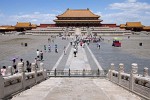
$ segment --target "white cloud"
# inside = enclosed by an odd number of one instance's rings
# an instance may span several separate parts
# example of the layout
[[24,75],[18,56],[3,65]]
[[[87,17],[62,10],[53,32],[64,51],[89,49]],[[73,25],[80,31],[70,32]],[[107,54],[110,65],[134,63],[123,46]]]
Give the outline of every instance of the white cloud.
[[136,0],[127,0],[127,1],[120,3],[116,3],[110,4],[107,10],[111,10],[113,12],[109,13],[110,14],[104,12],[103,14],[102,12],[102,18],[100,18],[104,20],[104,23],[115,23],[119,24],[128,22],[129,21],[140,21],[145,25],[150,25],[150,22],[147,20],[150,20],[150,16],[149,18],[150,12],[150,4],[143,2],[139,2]]
[[128,0],[128,2],[136,2],[138,0]]
[[54,20],[56,15],[54,14],[42,13],[38,12],[34,12],[30,14],[25,14],[21,13],[23,14],[19,13],[20,14],[16,15],[7,16],[4,18],[8,20],[7,21],[5,20],[5,22],[3,21],[2,20],[0,24],[3,25],[1,24],[5,25],[3,24],[15,25],[17,21],[18,22],[30,22],[35,24],[46,23],[54,23],[53,20]]
[[150,11],[147,11],[144,13],[150,15]]
[[62,13],[62,11],[54,9],[51,11],[57,13]]
[[37,22],[37,19],[32,19],[31,22]]
[[140,18],[142,17],[137,14],[133,14],[126,12],[118,12],[118,13],[104,14],[103,15],[101,19],[105,20],[104,21],[104,23],[115,23],[120,24],[121,23],[125,23],[129,21],[141,21],[138,19],[142,19]]
[[34,12],[34,14],[40,14],[40,12]]
[[101,16],[102,16],[102,12],[99,12],[99,11],[94,14]]
[[138,2],[125,2],[121,3],[116,3],[110,4],[109,8],[110,6],[110,9],[116,9],[126,11],[127,10],[134,11],[138,11],[149,10],[150,12],[150,4],[146,3]]

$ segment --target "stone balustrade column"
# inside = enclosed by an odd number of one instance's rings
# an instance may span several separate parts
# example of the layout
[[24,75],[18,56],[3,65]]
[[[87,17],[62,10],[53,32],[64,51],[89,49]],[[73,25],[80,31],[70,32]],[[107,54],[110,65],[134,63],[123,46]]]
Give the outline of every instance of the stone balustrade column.
[[36,84],[37,82],[37,73],[36,64],[34,63],[32,63],[31,67],[32,65],[32,71],[36,72],[35,73],[34,75],[35,81]]
[[149,70],[146,66],[144,69],[143,76],[145,77],[149,76],[149,72],[148,74]]
[[136,63],[132,63],[132,67],[130,76],[130,80],[129,87],[132,92],[134,87],[135,76],[137,75],[138,69],[138,65]]
[[40,64],[40,70],[43,71],[44,71],[44,63],[42,61]]
[[36,70],[36,66],[35,63],[32,63],[31,66],[31,71],[35,71]]
[[17,66],[18,69],[18,73],[22,73],[24,70],[24,68],[23,63],[18,63]]
[[8,66],[7,73],[8,76],[13,75],[13,71],[12,66]]
[[112,63],[111,62],[110,71],[109,75],[110,73],[109,77],[110,81],[112,81],[112,77],[113,75],[112,71],[114,70],[114,63]]
[[4,80],[2,75],[1,74],[1,70],[0,72],[0,100],[2,100],[4,97]]
[[46,71],[44,71],[44,63],[42,61],[40,64],[40,70],[41,70],[43,74],[43,78],[46,79],[47,75]]
[[122,63],[120,63],[119,66],[118,78],[118,82],[120,85],[121,79],[121,73],[125,72],[124,71],[124,64]]
[[20,64],[19,62],[17,66],[18,68],[18,73],[21,73],[22,75],[22,88],[25,89],[25,79],[26,81],[25,77],[26,79],[25,74],[24,65],[21,61]]

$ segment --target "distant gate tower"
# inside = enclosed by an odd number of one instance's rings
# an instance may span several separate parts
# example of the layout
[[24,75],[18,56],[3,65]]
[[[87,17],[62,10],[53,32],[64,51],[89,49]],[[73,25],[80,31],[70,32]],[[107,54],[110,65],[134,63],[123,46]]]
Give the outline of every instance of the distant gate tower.
[[101,25],[100,21],[101,22],[103,21],[99,19],[101,17],[97,15],[96,15],[89,10],[88,8],[86,9],[79,9],[75,10],[71,9],[68,8],[63,14],[57,16],[56,15],[57,19],[53,21],[56,22],[56,26],[99,26]]

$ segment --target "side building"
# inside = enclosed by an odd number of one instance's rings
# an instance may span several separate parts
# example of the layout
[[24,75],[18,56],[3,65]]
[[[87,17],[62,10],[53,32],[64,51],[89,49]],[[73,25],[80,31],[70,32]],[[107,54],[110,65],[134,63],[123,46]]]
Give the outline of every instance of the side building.
[[38,26],[35,24],[31,24],[31,22],[17,22],[17,24],[15,26],[16,30],[18,31],[22,31],[34,29]]
[[15,26],[6,25],[0,26],[0,33],[3,34],[13,34],[17,32],[22,32],[27,30],[36,29],[37,27],[37,25],[36,24],[32,24],[29,22],[17,22]]
[[144,26],[140,23],[142,22],[126,22],[125,29],[133,31],[142,31],[143,27]]
[[126,22],[126,24],[120,24],[120,28],[123,29],[129,30],[137,32],[144,31],[148,31],[146,32],[150,31],[150,26],[145,26],[141,24],[143,23],[139,22]]
[[5,26],[0,26],[0,32],[2,33],[11,31],[15,31],[16,30],[14,26],[11,26],[7,25]]

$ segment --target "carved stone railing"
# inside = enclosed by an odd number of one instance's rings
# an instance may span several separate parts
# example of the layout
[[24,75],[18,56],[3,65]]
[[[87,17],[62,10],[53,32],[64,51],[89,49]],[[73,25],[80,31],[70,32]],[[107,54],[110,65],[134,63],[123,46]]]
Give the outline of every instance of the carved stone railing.
[[135,63],[133,63],[131,67],[132,67],[131,72],[130,74],[124,72],[124,64],[120,63],[122,64],[119,64],[119,71],[115,71],[114,69],[114,65],[112,62],[111,66],[110,71],[109,69],[108,76],[109,80],[129,90],[130,91],[131,91],[143,97],[143,98],[150,99],[150,77],[148,73],[148,71],[149,73],[148,68],[145,67],[143,73],[143,75],[140,75],[136,72],[138,72],[138,65]]
[[32,63],[32,71],[27,73],[25,73],[23,65],[23,63],[18,63],[17,68],[18,66],[18,73],[13,75],[11,75],[11,69],[11,68],[10,66],[8,71],[10,71],[10,72],[8,72],[10,75],[5,77],[2,76],[0,72],[0,100],[8,97],[17,92],[22,91],[29,88],[34,85],[35,85],[40,82],[46,79],[47,77],[47,73],[45,69],[44,71],[44,64],[42,63],[40,63],[40,70],[37,71],[35,64],[36,63]]

